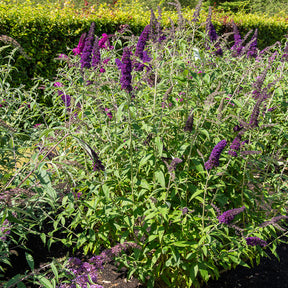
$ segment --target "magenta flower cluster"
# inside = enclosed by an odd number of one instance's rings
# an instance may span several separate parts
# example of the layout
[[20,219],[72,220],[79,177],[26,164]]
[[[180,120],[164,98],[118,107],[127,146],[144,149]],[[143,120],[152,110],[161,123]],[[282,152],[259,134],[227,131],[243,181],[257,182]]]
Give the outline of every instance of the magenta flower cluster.
[[99,48],[104,49],[113,49],[113,46],[111,46],[109,41],[109,37],[105,32],[104,34],[103,32],[102,37],[99,41],[98,46],[99,44]]
[[[81,55],[85,45],[85,39],[87,34],[85,33],[84,32],[81,36],[78,44],[77,47],[72,50],[75,56],[77,55]],[[60,55],[62,55],[61,53]]]

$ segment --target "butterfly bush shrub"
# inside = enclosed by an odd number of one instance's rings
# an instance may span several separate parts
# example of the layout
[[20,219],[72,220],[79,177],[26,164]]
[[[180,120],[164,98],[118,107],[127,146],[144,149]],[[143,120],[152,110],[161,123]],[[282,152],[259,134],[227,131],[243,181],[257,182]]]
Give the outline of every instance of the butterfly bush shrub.
[[[70,256],[79,251],[101,260],[104,252],[112,248],[110,257],[129,269],[128,276],[136,276],[149,288],[161,283],[167,287],[201,287],[210,279],[219,279],[221,271],[231,269],[238,265],[246,265],[271,251],[275,254],[275,247],[286,233],[287,175],[287,74],[287,61],[283,60],[284,48],[280,45],[269,48],[261,54],[256,45],[257,32],[246,39],[241,34],[241,53],[236,52],[218,35],[217,41],[222,54],[206,49],[208,36],[200,38],[199,22],[193,20],[189,29],[179,29],[185,20],[179,11],[178,22],[163,30],[161,41],[155,41],[155,35],[148,35],[147,25],[140,39],[130,36],[123,49],[115,49],[123,30],[107,37],[87,31],[89,39],[80,38],[81,48],[85,42],[82,54],[73,52],[68,55],[69,61],[60,68],[54,82],[43,80],[37,85],[51,102],[51,107],[38,107],[32,91],[21,94],[24,101],[31,101],[32,109],[24,108],[28,119],[25,128],[26,135],[31,135],[25,144],[41,146],[21,172],[17,168],[5,182],[0,196],[16,188],[30,189],[34,196],[26,201],[36,208],[31,215],[42,215],[52,228],[47,232],[35,224],[32,228],[28,218],[17,208],[13,217],[8,218],[9,223],[38,232],[49,247],[57,240],[70,249]],[[97,273],[101,266],[90,261],[84,268],[82,262],[76,267],[70,281],[62,279],[58,284],[77,283],[99,285]],[[22,108],[15,104],[17,99],[12,94],[5,98],[10,108],[6,108],[4,121],[8,119],[8,114]],[[101,71],[92,66],[93,52],[101,62]],[[152,25],[161,28],[161,18],[154,15]],[[21,127],[15,116],[10,123],[15,129]],[[143,61],[143,50],[150,56],[147,62]],[[140,62],[150,69],[138,69]],[[39,114],[37,119],[31,117],[36,110]],[[253,54],[246,55],[252,45]],[[13,208],[8,205],[6,210],[11,212]],[[22,203],[16,201],[15,205],[21,207]],[[91,56],[84,56],[94,49]],[[3,128],[3,135],[9,133]]]

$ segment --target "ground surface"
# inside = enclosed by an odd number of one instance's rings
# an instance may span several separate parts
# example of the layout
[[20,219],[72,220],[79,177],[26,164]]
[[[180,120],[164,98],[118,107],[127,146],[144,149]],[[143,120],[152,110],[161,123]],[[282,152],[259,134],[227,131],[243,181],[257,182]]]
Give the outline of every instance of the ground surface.
[[[247,288],[288,288],[288,245],[282,244],[277,249],[280,259],[280,263],[272,254],[270,258],[262,258],[260,265],[250,269],[243,267],[238,267],[234,270],[223,273],[217,281],[209,281],[205,288],[236,288],[240,287]],[[127,282],[125,268],[118,272],[116,267],[108,263],[99,275],[99,280],[98,284],[100,284],[105,288],[115,287],[120,288],[144,288],[145,286],[141,285],[138,280],[134,278]],[[161,285],[162,288],[166,286]]]
[[[238,267],[234,270],[223,273],[217,281],[210,281],[202,288],[237,288],[241,287],[246,288],[288,288],[288,244],[282,244],[276,249],[280,258],[280,263],[272,253],[270,258],[262,258],[260,265],[253,268]],[[109,263],[104,266],[104,269],[99,272],[98,282],[97,284],[101,285],[105,288],[146,288],[146,286],[141,284],[135,277],[127,281],[127,271],[124,267],[119,271],[113,263]],[[47,251],[43,250],[43,245],[37,247],[37,241],[32,240],[33,246],[37,251],[38,257],[35,257],[38,266],[46,265],[50,257],[64,256],[68,252],[62,249],[64,248],[56,245],[47,255]],[[18,273],[24,273],[28,268],[24,253],[24,252],[20,250],[12,255],[12,262],[13,268],[8,270],[6,276],[6,280],[8,280]],[[165,284],[156,283],[155,288],[167,288]],[[35,288],[38,286],[27,284],[26,288]],[[76,256],[81,258],[81,254]],[[0,281],[0,288],[1,286],[1,279]],[[61,252],[63,250],[63,256]]]

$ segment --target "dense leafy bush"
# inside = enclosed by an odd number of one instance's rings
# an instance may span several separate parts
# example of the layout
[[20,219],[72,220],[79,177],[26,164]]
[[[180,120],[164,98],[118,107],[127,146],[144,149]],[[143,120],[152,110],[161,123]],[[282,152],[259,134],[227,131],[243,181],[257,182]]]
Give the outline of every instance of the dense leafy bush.
[[[172,21],[170,29],[164,29],[152,12],[149,24],[139,38],[134,36],[127,26],[113,35],[104,34],[99,38],[96,22],[86,29],[77,46],[67,55],[62,55],[62,65],[55,80],[38,79],[30,90],[20,87],[12,88],[7,81],[12,68],[11,61],[15,55],[17,47],[8,58],[1,59],[1,109],[3,117],[0,123],[2,145],[0,150],[1,196],[0,264],[5,275],[12,245],[26,245],[29,234],[37,235],[48,248],[59,242],[66,247],[91,255],[87,263],[75,258],[56,259],[51,265],[51,270],[37,270],[33,263],[33,251],[28,251],[26,257],[31,269],[25,276],[17,275],[7,283],[3,280],[4,288],[27,278],[46,287],[65,287],[77,283],[83,287],[89,282],[97,282],[97,268],[114,258],[129,269],[129,276],[135,275],[149,287],[161,282],[168,287],[199,287],[211,278],[218,278],[221,272],[239,265],[250,266],[269,250],[275,255],[276,244],[285,240],[286,230],[287,183],[287,74],[288,46],[280,43],[261,51],[257,47],[257,30],[245,38],[234,25],[234,44],[231,49],[224,37],[217,34],[209,12],[205,34],[201,28],[197,13],[189,24],[179,12],[177,26]],[[47,108],[36,96],[39,89],[43,90],[44,99],[52,104]],[[51,271],[55,276],[44,276]]]

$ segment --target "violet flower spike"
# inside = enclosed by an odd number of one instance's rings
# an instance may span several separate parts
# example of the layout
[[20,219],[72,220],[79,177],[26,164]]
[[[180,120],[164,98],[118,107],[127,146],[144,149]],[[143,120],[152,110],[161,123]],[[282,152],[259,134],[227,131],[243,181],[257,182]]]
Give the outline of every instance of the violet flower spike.
[[200,12],[203,0],[200,0],[196,6],[195,9],[193,16],[192,22],[197,23],[199,20]]
[[211,19],[209,19],[209,22],[207,26],[208,28],[208,32],[207,30],[211,43],[216,42],[215,46],[216,51],[214,53],[217,55],[222,56],[223,54],[223,52],[218,42],[215,41],[217,41],[218,37],[217,32],[216,34],[216,30],[214,26],[211,21]]
[[238,156],[237,151],[241,150],[240,149],[241,144],[240,142],[242,137],[239,133],[234,139],[231,145],[230,144],[230,149],[232,149],[228,151],[228,154],[232,156],[236,157]]
[[277,216],[274,217],[270,220],[266,221],[259,225],[259,227],[265,227],[269,225],[274,225],[279,221],[285,219],[287,222],[288,216],[282,215]]
[[146,25],[142,33],[141,34],[137,43],[135,54],[135,56],[140,58],[142,61],[143,57],[143,54],[146,43],[148,41],[149,37],[150,29],[150,25]]
[[94,38],[95,24],[96,23],[92,22],[87,38],[85,40],[85,45],[82,53],[80,62],[81,64],[81,69],[86,68],[91,68],[91,56],[93,48]]
[[260,106],[263,100],[263,97],[262,97],[258,99],[253,109],[250,119],[249,126],[252,126],[250,127],[254,128],[258,127],[259,123],[258,119],[260,112]]
[[[138,40],[136,48],[135,55],[137,57],[144,62],[146,62],[150,61],[150,59],[146,51],[144,51],[145,47],[146,44],[149,38],[150,28],[151,30],[150,25],[146,25]],[[134,64],[135,70],[138,71],[142,71],[144,67],[144,65],[140,63],[136,60]],[[145,57],[145,60],[147,61],[144,61],[144,57]],[[144,52],[146,52],[145,55],[144,54]]]
[[225,211],[224,213],[217,217],[220,223],[229,225],[234,219],[236,215],[237,215],[241,213],[245,210],[245,206],[242,206],[242,207],[229,210]]
[[171,172],[175,171],[178,164],[182,163],[184,161],[178,158],[174,158],[171,162],[169,166],[168,167],[168,171]]
[[247,58],[252,57],[256,58],[257,54],[257,43],[258,29],[256,29],[254,35],[252,37],[251,42],[250,40],[251,43],[249,47],[249,49],[247,53]]
[[92,61],[91,65],[96,68],[99,64],[101,60],[100,47],[99,49],[98,41],[98,37],[95,37],[92,53]]
[[133,89],[131,85],[132,77],[131,73],[132,71],[132,70],[131,53],[130,49],[127,47],[125,47],[124,50],[122,57],[121,74],[120,82],[121,84],[121,88],[122,90],[126,90],[129,94]]
[[242,50],[243,49],[241,36],[237,27],[235,23],[233,21],[234,30],[233,28],[234,32],[234,44],[231,48],[231,49],[233,52],[233,56],[235,57],[240,55]]
[[120,59],[116,58],[115,61],[115,62],[117,66],[118,70],[121,70],[122,63]]
[[227,144],[226,140],[222,140],[214,147],[210,155],[209,160],[205,163],[204,167],[205,165],[206,170],[209,170],[213,168],[214,167],[218,167],[219,165],[219,159],[222,152]]
[[246,240],[247,245],[254,246],[258,245],[262,247],[265,247],[267,244],[267,242],[263,240],[258,237],[248,237],[244,240]]

